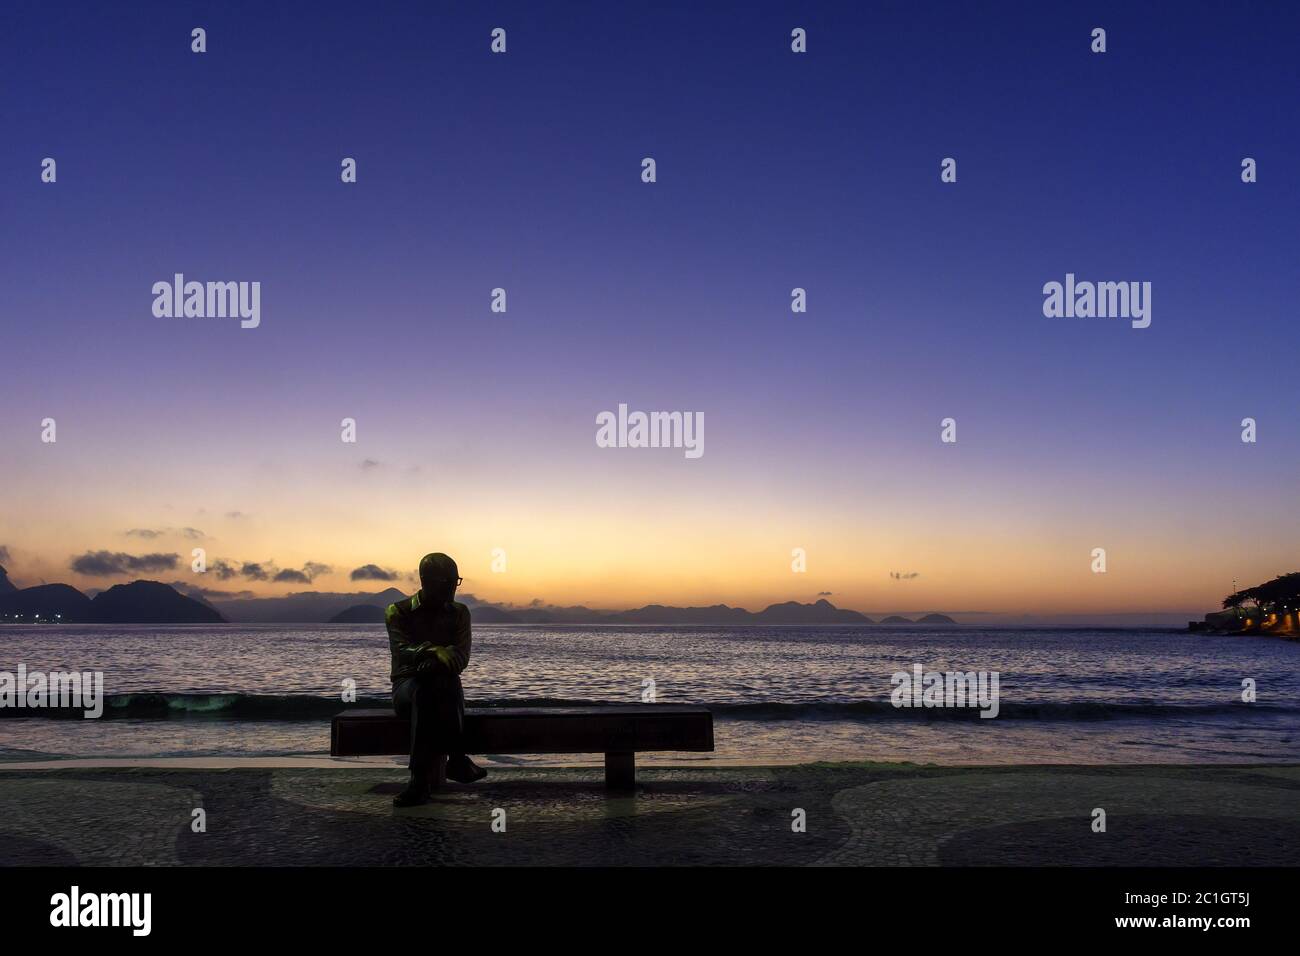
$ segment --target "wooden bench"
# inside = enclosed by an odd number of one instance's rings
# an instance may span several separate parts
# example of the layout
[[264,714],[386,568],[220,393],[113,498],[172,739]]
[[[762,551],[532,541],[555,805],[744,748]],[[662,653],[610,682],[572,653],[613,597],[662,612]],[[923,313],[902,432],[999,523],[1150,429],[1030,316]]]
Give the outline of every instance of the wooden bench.
[[[518,708],[467,708],[465,714],[466,751],[471,754],[605,753],[605,785],[611,789],[629,790],[635,786],[635,753],[639,751],[714,751],[711,713],[707,708],[662,704],[592,707]],[[332,719],[331,756],[398,755],[409,753],[410,723],[390,710],[360,709],[341,712]]]

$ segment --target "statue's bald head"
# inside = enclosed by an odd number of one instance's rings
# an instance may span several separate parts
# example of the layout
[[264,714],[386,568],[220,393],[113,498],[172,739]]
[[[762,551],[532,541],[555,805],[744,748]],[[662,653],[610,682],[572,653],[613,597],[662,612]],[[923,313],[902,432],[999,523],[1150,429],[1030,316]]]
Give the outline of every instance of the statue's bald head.
[[453,599],[459,580],[458,568],[454,560],[444,553],[430,553],[422,558],[419,565],[419,579],[426,599],[438,602],[448,602]]

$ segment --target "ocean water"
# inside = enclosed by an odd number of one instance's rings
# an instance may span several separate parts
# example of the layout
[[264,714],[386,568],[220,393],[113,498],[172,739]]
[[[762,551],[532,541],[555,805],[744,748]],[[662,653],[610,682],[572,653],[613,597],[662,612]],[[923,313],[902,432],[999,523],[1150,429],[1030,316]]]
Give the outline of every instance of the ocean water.
[[[498,625],[474,627],[474,656],[463,680],[470,706],[639,702],[650,679],[658,702],[701,704],[715,709],[715,754],[641,755],[643,763],[721,760],[750,762],[865,759],[947,764],[1300,761],[1300,643],[1275,639],[1199,635],[1165,630],[869,627],[607,627]],[[70,757],[271,756],[328,754],[329,717],[348,706],[389,706],[387,638],[382,626],[42,626],[0,625],[0,671],[103,671],[108,704],[100,720],[0,707],[0,761]],[[999,716],[981,720],[976,710],[896,708],[890,704],[891,675],[917,664],[928,670],[995,671],[999,673]],[[509,763],[559,763],[564,757],[501,757]],[[342,704],[343,681],[355,681],[358,704]],[[1256,702],[1241,701],[1245,679],[1255,681]]]

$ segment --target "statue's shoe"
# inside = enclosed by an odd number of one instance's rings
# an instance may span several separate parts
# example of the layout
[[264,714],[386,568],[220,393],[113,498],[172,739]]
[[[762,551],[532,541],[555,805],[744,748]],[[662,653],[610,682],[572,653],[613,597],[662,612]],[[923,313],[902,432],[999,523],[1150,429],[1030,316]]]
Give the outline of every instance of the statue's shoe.
[[458,759],[449,759],[446,769],[446,775],[448,779],[461,783],[473,783],[486,777],[488,772],[475,764],[467,755],[466,756]]

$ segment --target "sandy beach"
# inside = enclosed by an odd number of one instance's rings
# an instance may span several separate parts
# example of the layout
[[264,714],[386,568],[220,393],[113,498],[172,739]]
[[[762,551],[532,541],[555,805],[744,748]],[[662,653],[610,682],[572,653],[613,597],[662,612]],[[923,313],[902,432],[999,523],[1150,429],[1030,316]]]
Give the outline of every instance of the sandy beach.
[[[0,773],[0,865],[315,866],[360,865],[821,865],[926,866],[980,865],[1273,866],[1300,864],[1300,766],[1036,766],[952,767],[873,763],[827,763],[774,766],[644,767],[634,796],[607,795],[594,768],[494,768],[488,782],[472,786],[450,785],[427,806],[396,812],[389,803],[403,782],[403,770],[390,764],[277,765],[233,761],[218,769],[191,760],[155,766],[51,762],[44,769],[9,763]],[[1093,832],[1093,811],[1106,812],[1106,832]],[[806,815],[806,833],[792,828],[798,809]],[[193,829],[201,816],[207,831]]]

